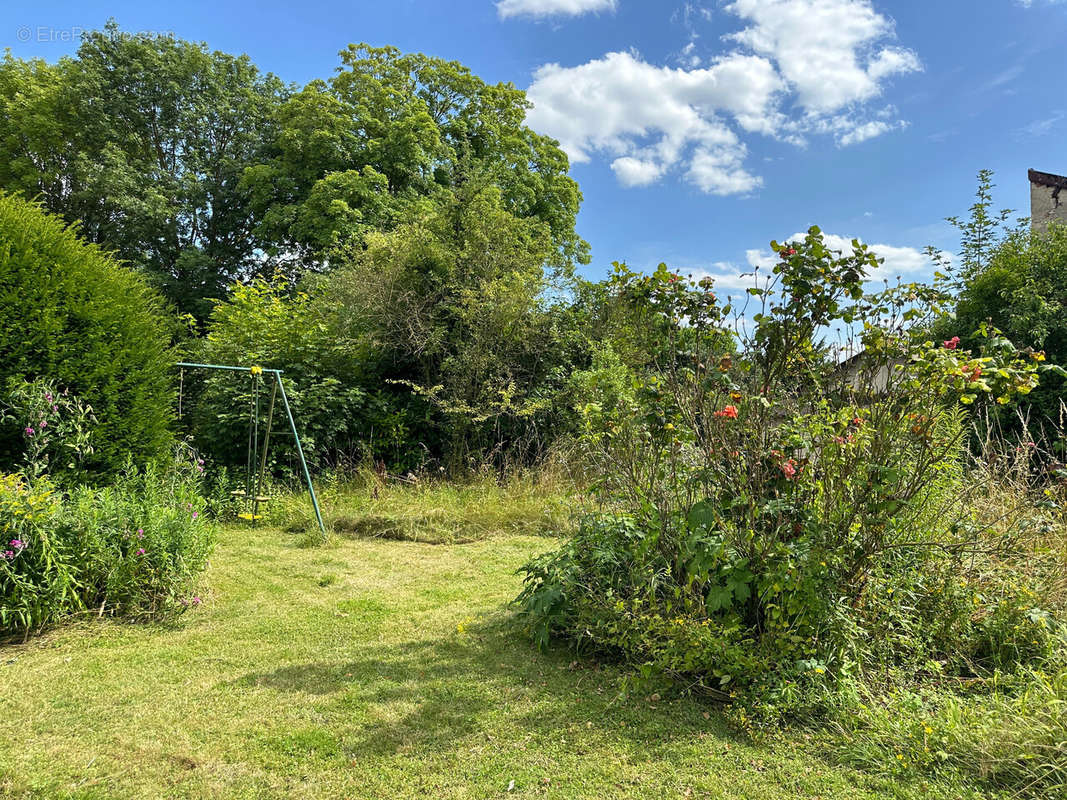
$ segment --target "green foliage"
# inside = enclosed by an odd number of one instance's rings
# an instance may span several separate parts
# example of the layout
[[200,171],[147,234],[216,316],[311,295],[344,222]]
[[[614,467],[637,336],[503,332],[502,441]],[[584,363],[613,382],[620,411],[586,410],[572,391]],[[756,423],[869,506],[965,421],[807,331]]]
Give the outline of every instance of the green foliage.
[[166,452],[170,442],[173,354],[169,342],[174,327],[158,296],[138,276],[118,264],[37,205],[10,195],[0,195],[0,353],[0,408],[19,404],[18,421],[9,413],[0,427],[0,465],[10,472],[22,459],[31,440],[24,432],[44,410],[38,397],[30,403],[22,380],[48,379],[52,394],[68,390],[91,408],[98,422],[91,442],[93,450],[80,461],[82,469],[114,473],[129,457],[139,462]]
[[[982,325],[994,325],[1020,346],[1030,348],[1050,363],[1062,366],[1067,365],[1067,271],[1067,226],[1051,224],[1046,231],[1035,233],[1026,228],[1017,229],[1005,236],[991,251],[980,270],[974,271],[965,281],[957,299],[954,318],[939,324],[938,332],[946,335],[958,335],[965,344],[973,344]],[[1035,427],[1042,426],[1051,433],[1061,424],[1061,402],[1064,398],[1063,376],[1051,375],[1020,407]],[[1018,433],[1017,421],[1005,415],[1001,423]]]
[[18,381],[12,383],[7,393],[8,409],[0,409],[0,421],[13,423],[17,429],[21,429],[25,440],[25,462],[20,470],[31,480],[46,475],[61,476],[70,481],[82,476],[80,466],[85,457],[92,454],[91,429],[97,422],[91,408],[47,380],[38,379],[32,382]]
[[273,132],[271,121],[285,90],[275,77],[261,74],[246,56],[235,57],[171,37],[122,33],[112,21],[104,30],[86,33],[75,57],[52,63],[19,60],[8,54],[0,67],[0,187],[39,198],[46,209],[80,224],[81,234],[144,272],[180,310],[202,317],[209,310],[208,299],[222,296],[227,283],[255,268],[257,242],[239,178]]
[[[337,264],[329,275],[307,279],[295,290],[283,277],[236,286],[228,302],[217,305],[195,357],[212,363],[256,364],[285,370],[295,411],[317,462],[330,463],[371,458],[405,470],[439,460],[452,470],[466,470],[488,459],[526,463],[543,454],[572,420],[563,401],[569,367],[584,358],[585,347],[568,306],[552,292],[554,284],[544,270],[553,248],[547,227],[537,220],[519,219],[505,209],[499,188],[474,189],[467,200],[386,233],[368,233],[362,247],[337,252]],[[231,375],[208,377],[203,394],[192,402],[199,446],[233,464],[244,458],[241,417],[248,405],[246,389]]]
[[[871,671],[919,668],[929,660],[943,660],[961,675],[1035,662],[1048,650],[1029,629],[1019,595],[985,596],[977,602],[962,563],[984,549],[975,532],[982,529],[961,462],[967,409],[984,403],[1005,404],[1036,387],[1041,362],[986,328],[983,353],[962,350],[958,338],[935,344],[917,324],[944,303],[943,292],[910,285],[869,296],[861,291],[865,273],[879,262],[865,246],[853,241],[851,253],[834,253],[814,227],[803,241],[773,246],[781,256],[770,284],[752,288],[757,304],[752,335],[730,326],[709,282],[696,286],[663,268],[648,277],[617,269],[607,295],[635,307],[630,316],[659,338],[655,361],[628,373],[609,350],[598,355],[592,370],[575,378],[584,386],[610,388],[603,401],[583,404],[585,456],[609,515],[587,518],[576,536],[558,552],[527,565],[527,588],[519,599],[532,634],[543,644],[555,633],[619,655],[649,674],[678,675],[688,686],[738,702],[737,720],[760,728],[784,716],[825,713],[837,685]],[[857,327],[862,354],[840,365],[818,337],[837,320]],[[946,579],[961,574],[970,592],[945,591]]]
[[[325,305],[323,292],[294,291],[281,276],[273,281],[258,279],[234,286],[227,302],[217,304],[208,321],[206,337],[196,341],[192,359],[208,363],[267,367],[284,370],[287,395],[299,425],[303,447],[316,462],[328,462],[353,453],[357,443],[370,433],[363,426],[374,398],[365,387],[362,353],[340,334]],[[198,448],[224,465],[245,465],[249,411],[254,382],[249,374],[189,371],[185,375],[186,398],[183,402]],[[261,411],[265,423],[270,382],[260,379]],[[274,454],[291,451],[291,442],[281,434],[273,440]],[[285,430],[287,423],[279,403],[274,418],[275,431]]]
[[174,463],[162,469],[151,463],[142,469],[129,466],[109,488],[78,486],[67,492],[56,491],[46,476],[30,482],[18,474],[3,474],[0,481],[0,634],[28,632],[82,611],[136,618],[175,614],[199,599],[189,597],[195,575],[204,567],[213,539],[212,527],[203,514],[205,504],[199,493],[200,474],[193,456],[181,450]]
[[488,85],[458,62],[359,44],[341,51],[342,66],[330,81],[315,80],[286,101],[277,112],[277,133],[268,148],[269,158],[246,169],[243,180],[259,222],[257,232],[281,262],[322,267],[334,247],[359,245],[370,232],[391,230],[401,223],[470,199],[468,187],[496,187],[503,209],[518,220],[535,220],[545,226],[552,245],[545,257],[549,266],[564,270],[588,261],[588,245],[574,233],[574,221],[581,199],[577,185],[568,175],[568,160],[555,142],[523,126],[527,103],[524,93],[509,84]]
[[[588,263],[588,247],[573,230],[581,196],[559,144],[525,128],[526,97],[510,84],[489,85],[458,62],[355,44],[342,51],[338,74],[294,91],[248,61],[170,37],[124,34],[113,24],[85,35],[76,56],[52,64],[6,57],[0,67],[0,187],[38,197],[45,208],[77,224],[82,235],[142,271],[191,321],[193,335],[210,326],[213,339],[191,345],[205,360],[285,368],[312,451],[320,463],[369,457],[408,469],[437,458],[462,469],[485,458],[528,460],[540,454],[573,417],[557,399],[572,366],[584,366],[585,349],[575,318],[561,301],[576,264]],[[248,394],[217,376],[191,390],[206,400],[196,422],[200,445],[230,463],[240,461],[240,409]],[[107,425],[110,410],[67,373],[40,371],[81,395]],[[343,273],[321,285],[306,273]],[[107,386],[109,399],[128,387]],[[94,456],[112,458],[101,442]]]
[[1003,238],[1012,210],[1008,209],[992,212],[993,182],[993,171],[984,168],[977,175],[978,187],[976,191],[975,200],[969,210],[969,217],[965,220],[957,216],[948,217],[947,221],[961,233],[959,273],[965,282],[985,270]]
[[382,383],[411,391],[434,411],[432,438],[422,440],[453,469],[482,461],[487,453],[502,452],[521,461],[544,452],[563,423],[557,398],[564,386],[567,368],[582,350],[565,303],[551,297],[552,285],[543,268],[553,248],[547,227],[535,220],[519,219],[506,210],[500,190],[486,187],[444,213],[392,232],[369,237],[366,249],[329,277],[327,286],[345,330],[361,343],[361,349],[373,359]]

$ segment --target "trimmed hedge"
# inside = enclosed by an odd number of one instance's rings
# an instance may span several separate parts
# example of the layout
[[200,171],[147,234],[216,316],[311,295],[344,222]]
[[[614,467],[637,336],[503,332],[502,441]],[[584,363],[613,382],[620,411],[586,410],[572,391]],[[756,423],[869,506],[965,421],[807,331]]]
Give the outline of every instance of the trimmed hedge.
[[[71,391],[92,406],[98,421],[92,443],[94,451],[84,466],[101,473],[114,474],[129,457],[138,462],[164,454],[170,444],[174,394],[171,364],[176,360],[171,343],[176,323],[160,297],[142,278],[96,246],[79,239],[76,228],[45,212],[39,204],[0,192],[0,404],[14,380],[46,378]],[[22,433],[13,422],[0,427],[0,470],[15,471],[23,452]]]

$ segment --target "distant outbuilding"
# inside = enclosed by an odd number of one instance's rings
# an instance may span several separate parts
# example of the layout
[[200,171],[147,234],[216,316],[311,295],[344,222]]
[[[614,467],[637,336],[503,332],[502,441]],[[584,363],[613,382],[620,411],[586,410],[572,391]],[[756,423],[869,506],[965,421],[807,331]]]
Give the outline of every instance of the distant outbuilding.
[[1028,173],[1031,187],[1031,229],[1035,231],[1044,231],[1050,221],[1067,224],[1067,177],[1030,169]]

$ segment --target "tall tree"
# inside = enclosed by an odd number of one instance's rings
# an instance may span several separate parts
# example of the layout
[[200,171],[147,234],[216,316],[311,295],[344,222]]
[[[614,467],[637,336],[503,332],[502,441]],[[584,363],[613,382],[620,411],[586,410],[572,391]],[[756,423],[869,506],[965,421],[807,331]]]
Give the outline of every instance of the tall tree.
[[266,139],[273,140],[275,112],[288,90],[275,76],[261,74],[247,57],[208,51],[207,46],[162,36],[124,34],[112,22],[103,30],[86,34],[75,58],[65,58],[53,65],[6,56],[0,68],[0,186],[38,197],[48,209],[80,224],[83,236],[114,251],[122,259],[145,272],[180,309],[202,318],[210,307],[209,298],[221,297],[230,281],[256,270],[262,243],[257,240],[240,180],[245,168],[256,161]]
[[433,208],[463,201],[465,185],[498,187],[504,209],[518,219],[535,219],[548,225],[552,246],[543,265],[564,272],[588,260],[588,245],[575,234],[575,218],[582,198],[576,182],[568,174],[568,160],[555,141],[535,133],[523,125],[528,103],[523,92],[507,82],[490,86],[460,63],[361,44],[341,52],[342,68],[329,82],[313,81],[281,107],[270,158],[246,171],[245,183],[254,199],[261,238],[273,243],[273,255],[304,266],[327,267],[333,250],[340,245],[363,242],[368,232],[386,229],[424,217]]

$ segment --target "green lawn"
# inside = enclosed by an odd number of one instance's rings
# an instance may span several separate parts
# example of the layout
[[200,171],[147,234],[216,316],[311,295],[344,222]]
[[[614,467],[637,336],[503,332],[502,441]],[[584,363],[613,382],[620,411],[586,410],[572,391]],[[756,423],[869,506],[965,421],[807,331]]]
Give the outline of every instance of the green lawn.
[[438,545],[377,539],[339,540],[322,549],[301,548],[296,536],[271,529],[226,528],[204,581],[204,603],[170,626],[91,621],[54,631],[27,643],[0,648],[0,797],[440,798],[547,797],[562,798],[788,798],[961,797],[964,793],[942,785],[894,785],[827,762],[803,735],[789,741],[755,746],[730,733],[713,707],[691,699],[659,703],[619,699],[619,672],[587,662],[576,664],[568,651],[540,654],[514,631],[507,606],[521,584],[514,570],[530,556],[552,546],[549,538],[509,535],[469,544]]

